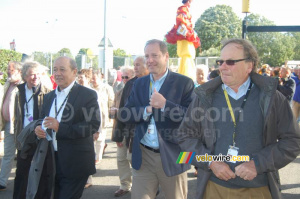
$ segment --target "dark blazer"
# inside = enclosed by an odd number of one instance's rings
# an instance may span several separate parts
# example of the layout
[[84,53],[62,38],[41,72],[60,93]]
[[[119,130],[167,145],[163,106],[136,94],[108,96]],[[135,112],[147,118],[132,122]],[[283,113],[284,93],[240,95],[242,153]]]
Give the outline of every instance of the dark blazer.
[[[96,173],[95,164],[95,156],[93,140],[93,133],[98,131],[100,124],[100,112],[96,92],[90,89],[75,83],[71,91],[64,110],[57,134],[56,134],[58,153],[58,162],[65,177],[70,178],[79,178]],[[43,106],[41,119],[48,116],[56,95],[54,90],[45,96]]]
[[[112,141],[118,142],[122,142],[125,136],[126,142],[126,146],[129,147],[129,151],[131,152],[132,151],[131,138],[133,137],[135,126],[134,124],[127,124],[122,122],[116,117],[115,127],[112,133]],[[122,95],[120,101],[119,107],[118,108],[120,109],[124,107],[130,95],[134,83],[138,77],[134,77],[126,83],[123,89]]]
[[[167,176],[172,176],[177,175],[189,169],[191,165],[185,164],[176,164],[176,161],[181,151],[176,138],[178,132],[177,130],[188,107],[192,99],[194,87],[193,81],[189,78],[185,76],[169,71],[167,76],[159,92],[166,98],[166,104],[163,112],[159,109],[153,109],[153,115],[158,133],[160,153],[164,171]],[[124,108],[120,110],[120,119],[126,122],[131,122],[136,124],[136,127],[134,137],[132,153],[132,167],[137,170],[140,169],[142,161],[142,154],[140,148],[140,141],[143,137],[147,129],[150,120],[144,122],[143,115],[145,107],[149,105],[149,95],[150,75],[149,75],[136,79],[131,94]]]

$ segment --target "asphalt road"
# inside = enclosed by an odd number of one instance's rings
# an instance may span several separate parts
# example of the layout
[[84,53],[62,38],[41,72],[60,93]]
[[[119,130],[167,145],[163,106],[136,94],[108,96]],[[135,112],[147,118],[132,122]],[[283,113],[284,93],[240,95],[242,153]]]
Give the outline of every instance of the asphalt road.
[[[83,194],[82,199],[114,199],[114,193],[119,187],[119,181],[116,160],[116,144],[110,141],[111,131],[108,131],[107,136],[107,140],[108,146],[105,152],[104,159],[96,166],[97,172],[93,177],[93,186],[85,190]],[[300,155],[298,158],[287,166],[280,170],[283,198],[286,199],[300,199]],[[194,169],[188,170],[188,199],[193,199],[196,191],[196,179],[193,175]],[[15,166],[10,176],[8,185],[6,190],[0,192],[0,199],[12,199],[13,186],[13,182],[15,174]],[[0,143],[0,159],[3,154],[3,143]],[[126,199],[130,199],[131,195],[129,193],[119,198]],[[163,193],[160,193],[157,199],[164,199]]]

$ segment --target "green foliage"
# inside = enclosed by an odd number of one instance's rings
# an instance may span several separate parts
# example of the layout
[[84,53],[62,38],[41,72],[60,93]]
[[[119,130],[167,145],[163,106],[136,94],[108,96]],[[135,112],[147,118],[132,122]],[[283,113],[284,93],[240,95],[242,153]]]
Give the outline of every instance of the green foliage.
[[294,55],[293,60],[300,60],[300,32],[295,32],[297,33],[292,33],[292,37],[293,37],[295,42]]
[[206,10],[195,23],[195,28],[194,28],[201,40],[201,46],[202,52],[212,48],[220,49],[221,45],[221,41],[227,38],[234,38],[241,37],[241,33],[242,23],[240,18],[235,14],[230,6],[224,5],[217,5]]
[[113,50],[113,68],[117,69],[121,66],[124,66],[125,64],[125,57],[128,57],[128,55],[127,55],[125,50],[119,48],[115,50]]
[[35,61],[36,61],[45,66],[47,66],[50,70],[51,54],[49,53],[47,53],[35,51],[35,52],[32,53],[33,56]]
[[97,56],[93,56],[91,57],[87,56],[87,51],[88,53],[89,48],[81,48],[78,53],[76,57],[75,58],[75,59],[78,69],[79,70],[85,67],[83,66],[82,65],[82,58],[84,54],[85,56],[85,60],[86,64],[92,64],[92,68],[94,69],[98,69],[98,63],[99,61]]
[[205,57],[218,56],[220,55],[220,49],[218,48],[209,48],[209,49],[204,51],[201,53],[200,54],[201,57]]
[[[294,39],[291,34],[287,34],[275,32],[249,32],[247,35],[247,39],[249,39],[257,49],[261,62],[261,64],[268,64],[272,66],[280,66],[284,64],[286,60],[290,60],[293,59],[294,53],[295,44]],[[259,25],[270,26],[275,25],[273,22],[262,16],[255,14],[250,14],[247,19],[248,25],[251,26],[261,26]]]
[[66,48],[62,48],[61,50],[54,54],[53,55],[53,60],[52,58],[53,64],[55,60],[59,57],[63,56],[67,56],[71,58],[73,58],[73,54],[72,56],[70,49]]
[[127,57],[126,52],[125,50],[119,48],[115,50],[113,50],[113,56],[120,56]]
[[168,52],[170,57],[173,58],[178,58],[177,51],[177,44],[171,44],[167,43]]
[[0,67],[1,73],[2,71],[4,75],[2,76],[5,77],[1,80],[0,81],[1,84],[4,84],[7,76],[7,66],[9,61],[21,61],[22,57],[22,54],[14,51],[10,50],[1,49],[0,52]]

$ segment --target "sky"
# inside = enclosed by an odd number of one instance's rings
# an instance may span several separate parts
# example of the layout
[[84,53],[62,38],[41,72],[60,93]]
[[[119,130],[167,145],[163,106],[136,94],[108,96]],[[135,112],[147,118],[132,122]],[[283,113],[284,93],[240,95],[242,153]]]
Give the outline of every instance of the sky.
[[[99,49],[98,46],[104,34],[104,0],[0,0],[0,49],[9,49],[11,41],[15,40],[17,51],[23,53],[30,54],[34,51],[50,52],[55,53],[63,48],[69,48],[74,56],[79,52],[80,48],[91,48],[94,54],[98,54]],[[106,19],[107,19],[106,28],[107,36],[110,40],[114,49],[120,48],[126,51],[127,54],[136,55],[143,54],[143,49],[147,40],[156,38],[163,40],[164,36],[173,26],[175,22],[176,12],[177,8],[182,5],[181,0],[107,0]],[[300,25],[299,0],[286,0],[282,1],[268,0],[250,0],[250,12],[264,16],[278,25]],[[241,19],[245,17],[245,13],[242,13],[242,0],[193,0],[190,10],[192,17],[193,25],[205,10],[211,7],[222,4],[231,6],[233,10]]]

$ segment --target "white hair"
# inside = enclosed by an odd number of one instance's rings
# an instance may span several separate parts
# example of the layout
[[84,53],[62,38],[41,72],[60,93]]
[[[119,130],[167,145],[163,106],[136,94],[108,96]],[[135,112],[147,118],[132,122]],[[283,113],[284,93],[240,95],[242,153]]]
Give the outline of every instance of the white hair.
[[198,66],[197,64],[196,69],[199,69],[203,71],[205,78],[207,78],[208,77],[209,69],[207,65],[201,64],[199,65]]

